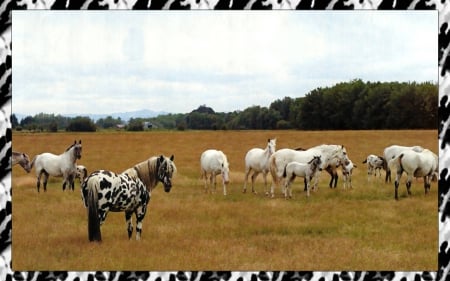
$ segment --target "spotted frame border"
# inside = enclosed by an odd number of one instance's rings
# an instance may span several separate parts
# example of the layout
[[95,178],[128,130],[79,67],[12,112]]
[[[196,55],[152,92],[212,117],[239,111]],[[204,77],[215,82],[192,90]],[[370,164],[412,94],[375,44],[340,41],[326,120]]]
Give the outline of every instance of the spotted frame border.
[[[168,280],[172,281],[179,280],[243,280],[325,280],[450,280],[449,272],[450,250],[450,204],[448,200],[450,196],[450,173],[448,176],[445,166],[450,163],[450,119],[441,114],[441,108],[447,108],[448,103],[440,102],[439,113],[439,152],[440,160],[439,199],[439,236],[438,269],[434,272],[353,271],[331,272],[268,272],[264,271],[254,272],[236,272],[232,271],[214,272],[209,271],[197,272],[99,272],[23,272],[13,271],[11,265],[11,242],[12,236],[11,222],[12,218],[11,197],[11,162],[7,165],[0,166],[0,280],[153,280],[157,281]],[[11,67],[12,51],[12,10],[21,9],[46,8],[59,9],[108,9],[120,8],[116,4],[127,0],[88,0],[80,1],[74,6],[77,1],[63,0],[7,0],[0,4],[0,115],[4,117],[0,123],[0,138],[5,138],[7,142],[1,143],[0,152],[0,157],[11,157],[11,124],[9,119],[12,111],[11,105],[12,93],[12,71]],[[450,33],[447,29],[450,24],[450,0],[405,0],[329,0],[325,1],[315,0],[243,0],[231,0],[232,5],[231,9],[245,9],[250,2],[271,3],[276,7],[283,4],[297,2],[297,8],[304,9],[433,9],[439,11],[439,47],[438,54],[439,88],[439,100],[442,101],[450,92]],[[223,5],[223,0],[201,0],[210,3],[215,2],[215,6],[209,8],[230,9],[230,0],[225,1],[228,5]],[[194,5],[200,0],[183,0]],[[175,0],[161,0],[163,4]],[[268,8],[261,5],[252,8]],[[7,151],[6,155],[1,154]],[[137,0],[135,4],[141,1]]]

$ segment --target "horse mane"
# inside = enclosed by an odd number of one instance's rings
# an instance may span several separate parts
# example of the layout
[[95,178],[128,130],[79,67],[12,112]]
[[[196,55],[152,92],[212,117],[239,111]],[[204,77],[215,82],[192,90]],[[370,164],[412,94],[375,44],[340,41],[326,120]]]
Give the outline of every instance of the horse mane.
[[[134,178],[139,178],[146,186],[148,191],[150,191],[157,185],[158,181],[157,176],[158,170],[157,161],[160,156],[154,156],[146,160],[139,163],[123,172]],[[168,163],[175,173],[176,168],[172,161],[171,161],[166,157],[164,157],[165,161],[168,161]]]
[[157,178],[157,157],[154,156],[145,161],[139,163],[134,166],[126,171],[125,172],[129,174],[129,175],[140,179],[146,186],[148,191],[150,191],[156,186],[158,181]]

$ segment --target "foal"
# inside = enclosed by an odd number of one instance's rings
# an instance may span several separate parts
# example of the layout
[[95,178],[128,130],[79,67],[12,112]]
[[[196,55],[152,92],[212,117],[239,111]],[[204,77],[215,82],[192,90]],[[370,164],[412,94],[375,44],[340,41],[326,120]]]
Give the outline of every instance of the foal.
[[292,191],[290,187],[291,184],[297,176],[304,177],[306,181],[307,191],[308,198],[310,194],[310,182],[317,172],[322,170],[320,166],[322,162],[321,160],[321,156],[314,156],[307,164],[296,162],[291,162],[286,165],[284,170],[283,177],[285,180],[285,191],[284,189],[285,199],[292,198]]

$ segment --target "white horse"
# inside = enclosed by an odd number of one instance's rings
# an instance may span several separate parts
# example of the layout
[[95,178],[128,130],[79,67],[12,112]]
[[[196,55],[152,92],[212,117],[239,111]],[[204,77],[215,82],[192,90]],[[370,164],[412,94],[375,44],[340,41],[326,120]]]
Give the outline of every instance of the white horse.
[[246,193],[247,183],[249,174],[253,169],[253,173],[251,177],[252,183],[252,193],[257,194],[254,188],[254,184],[255,180],[259,173],[263,174],[264,183],[265,187],[265,191],[267,192],[267,174],[269,171],[269,160],[271,155],[275,152],[276,148],[276,139],[268,139],[267,147],[264,150],[260,148],[256,148],[250,149],[247,153],[245,157],[245,180],[244,184],[243,193]]
[[386,175],[385,182],[391,182],[391,172],[389,166],[387,163],[388,162],[395,157],[401,154],[403,151],[408,150],[412,150],[417,152],[421,152],[425,149],[424,148],[420,146],[406,146],[392,145],[390,146],[385,148],[384,151],[384,156],[386,167],[385,165]]
[[12,165],[14,165],[18,164],[28,173],[31,171],[30,160],[28,155],[24,153],[20,152],[17,152],[13,151],[12,154]]
[[207,181],[209,172],[210,176],[210,181],[211,185],[214,185],[214,193],[216,190],[216,176],[221,173],[223,185],[223,192],[225,196],[227,194],[226,189],[226,185],[229,181],[229,164],[226,155],[222,151],[218,150],[211,149],[205,151],[202,153],[200,161],[202,173],[202,178],[204,178],[205,184],[205,192],[209,191],[208,190]]
[[274,197],[274,191],[275,185],[278,185],[282,177],[285,166],[290,162],[308,163],[314,156],[321,156],[322,163],[320,168],[324,169],[331,165],[336,165],[336,158],[343,163],[348,163],[349,161],[347,154],[346,148],[341,145],[320,145],[304,151],[299,151],[291,149],[281,149],[277,151],[271,156],[270,163],[270,171],[273,179],[271,187],[271,197]]
[[76,141],[69,147],[65,150],[65,152],[59,155],[55,155],[51,153],[43,153],[35,156],[30,165],[31,169],[35,164],[35,168],[37,179],[37,187],[38,193],[40,188],[40,180],[42,173],[44,176],[43,182],[44,186],[44,190],[46,192],[47,182],[49,175],[57,177],[63,177],[63,183],[62,187],[64,191],[67,183],[68,185],[73,188],[73,181],[75,177],[76,173],[76,160],[81,158],[82,147],[81,144],[81,140],[77,143]]
[[367,158],[361,163],[366,164],[367,164],[368,176],[368,181],[370,181],[370,176],[373,175],[376,179],[377,175],[377,171],[378,169],[378,174],[381,179],[381,169],[385,169],[386,165],[386,161],[383,157],[371,154],[367,156]]
[[407,180],[406,184],[408,195],[411,195],[410,189],[411,185],[412,177],[423,177],[424,183],[425,194],[427,194],[429,190],[431,185],[430,183],[431,177],[437,168],[436,158],[434,153],[427,149],[425,149],[421,152],[417,152],[413,150],[409,149],[410,150],[405,150],[399,155],[390,160],[388,167],[397,169],[397,175],[395,181],[395,199],[398,200],[398,188],[401,177],[404,170],[407,175]]
[[292,198],[292,193],[291,184],[297,176],[305,179],[307,187],[307,196],[310,197],[310,182],[321,169],[320,167],[322,163],[321,156],[314,156],[309,162],[305,163],[301,163],[293,161],[289,163],[285,166],[283,174],[283,178],[285,178],[285,182],[284,189],[285,199]]
[[347,165],[346,165],[342,163],[341,166],[342,166],[342,170],[344,181],[344,189],[346,189],[348,184],[348,187],[352,189],[352,177],[353,169],[358,167],[350,160],[349,161]]

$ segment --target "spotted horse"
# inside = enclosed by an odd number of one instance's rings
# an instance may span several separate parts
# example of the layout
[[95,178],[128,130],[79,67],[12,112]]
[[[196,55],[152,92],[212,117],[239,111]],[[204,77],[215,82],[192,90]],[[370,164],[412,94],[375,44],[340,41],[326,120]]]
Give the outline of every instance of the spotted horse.
[[128,237],[130,240],[133,231],[132,218],[133,213],[136,217],[136,240],[140,240],[142,229],[142,222],[145,216],[148,204],[151,196],[151,192],[160,181],[164,186],[165,192],[170,192],[172,185],[171,179],[176,168],[173,162],[174,157],[173,155],[169,158],[161,155],[152,157],[119,174],[105,170],[99,170],[92,173],[83,183],[81,189],[84,204],[88,211],[88,236],[90,241],[102,241],[100,227],[104,222],[109,211],[116,212],[125,212],[125,218],[127,223]]

